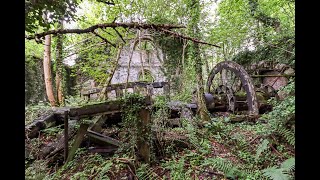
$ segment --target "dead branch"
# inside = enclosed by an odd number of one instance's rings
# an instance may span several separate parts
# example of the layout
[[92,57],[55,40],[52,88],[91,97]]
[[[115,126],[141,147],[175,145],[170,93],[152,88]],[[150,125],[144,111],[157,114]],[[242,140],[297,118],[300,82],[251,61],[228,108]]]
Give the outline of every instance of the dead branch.
[[113,28],[117,34],[121,39],[125,44],[126,42],[123,38],[122,36],[116,28]]
[[95,29],[102,29],[110,27],[113,28],[118,27],[129,28],[133,28],[152,29],[162,29],[167,30],[165,29],[180,28],[185,28],[185,26],[180,25],[160,24],[148,24],[130,23],[106,23],[102,24],[97,24],[87,28],[83,29],[62,29],[52,30],[36,34],[32,35],[25,35],[25,38],[30,40],[33,39],[40,39],[40,38],[50,34],[68,34],[72,33],[81,34],[85,33],[94,32]]

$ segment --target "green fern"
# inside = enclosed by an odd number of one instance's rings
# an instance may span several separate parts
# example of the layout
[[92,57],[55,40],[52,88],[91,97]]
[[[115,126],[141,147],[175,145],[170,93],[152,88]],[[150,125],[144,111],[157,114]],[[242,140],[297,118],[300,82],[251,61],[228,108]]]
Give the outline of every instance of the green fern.
[[238,165],[236,165],[233,163],[224,159],[217,157],[219,158],[210,158],[206,159],[202,165],[203,166],[210,166],[218,170],[223,172],[227,178],[235,179],[237,177],[242,177],[249,176],[247,175],[249,174],[242,170],[241,169]]
[[231,171],[233,164],[232,164],[229,162],[221,158],[209,158],[204,161],[203,166],[208,166],[208,165],[213,167],[225,173],[229,172],[230,171]]
[[287,129],[284,127],[279,127],[275,130],[284,137],[290,145],[295,146],[295,135],[294,131],[292,131],[288,129]]
[[136,174],[139,180],[155,179],[157,179],[157,177],[155,173],[154,174],[153,169],[148,166],[148,164],[142,164],[137,170],[137,174]]
[[295,159],[296,158],[292,157],[286,160],[281,164],[281,168],[288,172],[291,172],[295,170]]
[[273,180],[289,180],[290,178],[290,176],[283,170],[285,169],[275,167],[271,167],[263,170],[263,175]]
[[264,139],[261,144],[258,145],[260,146],[258,146],[255,158],[256,162],[257,161],[262,152],[268,149],[269,142],[268,139]]
[[293,179],[291,175],[290,174],[295,168],[295,158],[293,157],[286,160],[281,164],[280,168],[278,168],[274,166],[263,170],[263,175],[271,179],[276,180],[286,180]]

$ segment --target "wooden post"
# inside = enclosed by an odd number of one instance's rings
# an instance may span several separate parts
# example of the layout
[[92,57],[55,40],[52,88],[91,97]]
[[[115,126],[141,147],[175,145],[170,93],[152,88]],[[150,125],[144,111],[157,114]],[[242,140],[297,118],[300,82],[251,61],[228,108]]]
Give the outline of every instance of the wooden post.
[[[150,146],[149,137],[151,132],[150,119],[150,111],[147,107],[142,109],[141,109],[139,113],[141,121],[138,122],[138,141],[137,143],[139,154],[142,158],[144,162],[149,163],[150,163]],[[146,106],[148,106],[150,103],[150,96],[146,96]]]
[[69,140],[68,133],[68,111],[64,111],[64,162],[66,162],[68,155],[68,138]]
[[75,155],[76,151],[79,147],[84,137],[84,136],[86,133],[89,126],[90,125],[86,123],[82,123],[80,126],[80,127],[77,133],[73,144],[68,155],[67,159],[65,163],[67,163],[72,160]]
[[148,96],[152,97],[153,95],[153,86],[151,85],[147,85],[146,88],[147,92],[147,96]]
[[165,84],[163,88],[164,92],[164,93],[167,99],[170,101],[170,89],[169,84],[166,84],[166,86]]

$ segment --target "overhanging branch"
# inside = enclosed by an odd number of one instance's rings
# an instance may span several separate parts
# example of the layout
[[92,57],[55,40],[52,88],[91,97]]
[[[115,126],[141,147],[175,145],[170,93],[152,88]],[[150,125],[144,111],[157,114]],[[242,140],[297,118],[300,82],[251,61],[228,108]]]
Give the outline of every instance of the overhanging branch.
[[[105,40],[106,39],[102,37],[96,33],[95,32],[96,29],[102,29],[107,28],[109,27],[114,29],[114,31],[116,27],[130,28],[147,29],[151,29],[166,33],[166,34],[173,35],[173,36],[185,39],[190,40],[196,43],[204,44],[216,47],[221,48],[220,46],[202,41],[198,39],[179,34],[175,32],[169,30],[169,29],[178,28],[184,28],[186,27],[181,25],[161,24],[149,24],[129,23],[106,23],[104,24],[97,24],[85,29],[64,29],[52,30],[45,32],[40,33],[33,35],[30,36],[26,35],[25,38],[30,40],[31,39],[40,39],[40,38],[50,34],[63,34],[74,33],[78,34],[89,33],[93,33],[99,37]],[[118,35],[118,30],[117,32],[118,36],[120,33]]]
[[94,25],[85,29],[64,29],[52,30],[40,33],[33,35],[26,35],[25,38],[30,40],[33,39],[38,39],[47,35],[52,34],[66,34],[73,33],[80,34],[92,32],[96,29],[102,28],[101,29],[109,27],[113,28],[118,27],[129,28],[133,28],[152,29],[164,29],[181,28],[185,28],[185,26],[180,25],[160,24],[149,24],[129,23],[106,23],[104,24],[100,24]]

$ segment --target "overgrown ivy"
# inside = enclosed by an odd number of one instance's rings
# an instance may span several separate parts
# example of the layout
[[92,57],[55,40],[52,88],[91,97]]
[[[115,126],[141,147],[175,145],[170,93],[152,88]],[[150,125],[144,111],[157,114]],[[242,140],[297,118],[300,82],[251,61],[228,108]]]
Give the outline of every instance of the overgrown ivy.
[[248,65],[255,62],[264,61],[270,61],[287,64],[293,66],[295,65],[295,38],[293,37],[282,37],[282,38],[278,40],[274,40],[271,44],[261,45],[255,50],[253,51],[247,50],[239,52],[239,53],[232,58],[232,60],[242,65]]

